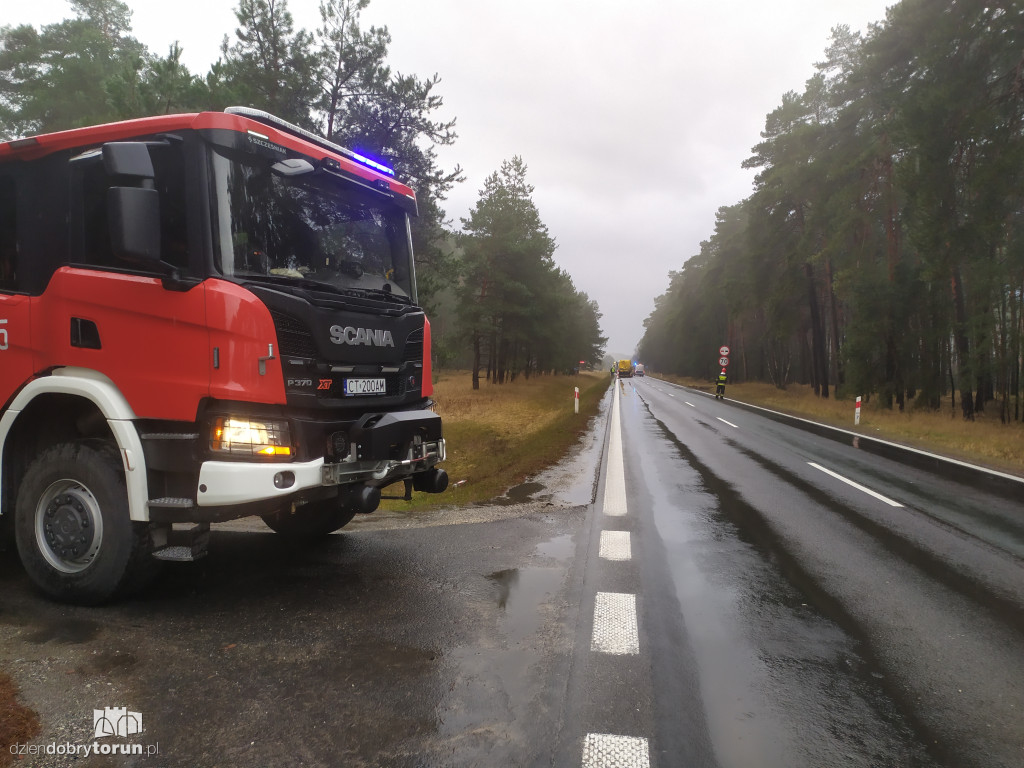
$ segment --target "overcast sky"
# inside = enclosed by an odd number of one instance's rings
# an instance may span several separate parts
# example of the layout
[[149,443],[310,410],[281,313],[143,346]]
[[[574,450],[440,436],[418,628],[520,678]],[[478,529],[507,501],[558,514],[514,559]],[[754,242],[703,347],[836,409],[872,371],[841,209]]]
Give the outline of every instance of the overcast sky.
[[[394,70],[425,77],[438,73],[445,104],[439,119],[457,118],[458,142],[439,153],[443,168],[462,165],[467,180],[451,194],[444,207],[457,226],[473,206],[486,177],[515,154],[525,159],[539,214],[558,244],[555,260],[600,307],[609,354],[629,356],[643,334],[643,322],[667,286],[669,271],[678,269],[713,232],[715,210],[750,196],[754,174],[739,167],[759,138],[766,116],[789,90],[801,91],[827,46],[832,28],[843,23],[860,32],[883,18],[892,0],[545,0],[373,0],[362,16],[364,25],[386,25],[393,36],[389,59]],[[173,4],[130,0],[135,37],[161,56],[176,39],[184,48],[183,62],[195,73],[204,74],[219,54],[220,40],[235,29],[234,0],[180,0]],[[44,25],[72,15],[66,0],[31,0],[6,4],[0,23]],[[297,26],[312,30],[319,24],[318,0],[288,0]]]

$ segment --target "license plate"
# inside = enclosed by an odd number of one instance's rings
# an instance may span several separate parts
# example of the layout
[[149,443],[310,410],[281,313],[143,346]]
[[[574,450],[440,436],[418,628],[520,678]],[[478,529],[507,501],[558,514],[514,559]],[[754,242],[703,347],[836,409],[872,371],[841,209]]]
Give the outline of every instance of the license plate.
[[347,396],[364,395],[386,394],[386,379],[382,378],[362,378],[360,379],[346,379],[344,382],[344,394]]

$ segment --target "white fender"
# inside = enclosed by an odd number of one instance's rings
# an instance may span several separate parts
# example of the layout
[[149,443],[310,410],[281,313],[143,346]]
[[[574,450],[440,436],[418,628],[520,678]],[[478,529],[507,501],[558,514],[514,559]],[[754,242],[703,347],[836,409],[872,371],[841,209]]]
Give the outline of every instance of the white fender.
[[[21,412],[39,395],[50,393],[76,395],[92,402],[106,419],[118,445],[125,471],[130,516],[133,521],[149,521],[148,486],[141,440],[133,423],[135,415],[130,405],[111,379],[99,372],[87,368],[66,367],[57,369],[50,375],[33,380],[22,389],[0,419],[0,461],[3,456],[8,435]],[[2,498],[2,485],[0,485],[0,498]]]

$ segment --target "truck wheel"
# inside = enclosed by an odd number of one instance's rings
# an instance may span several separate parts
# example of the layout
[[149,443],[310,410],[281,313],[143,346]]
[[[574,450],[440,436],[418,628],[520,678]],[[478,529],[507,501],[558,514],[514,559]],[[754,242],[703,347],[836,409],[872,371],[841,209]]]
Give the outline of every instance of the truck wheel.
[[262,516],[263,521],[275,532],[291,538],[302,539],[315,538],[327,535],[342,528],[352,520],[356,513],[356,509],[340,505],[339,499],[326,499],[307,503],[299,507],[292,513],[290,508]]
[[80,604],[95,604],[145,586],[157,570],[158,564],[151,558],[148,525],[130,520],[123,465],[118,450],[111,443],[101,440],[82,440],[54,446],[43,452],[31,462],[20,485],[15,506],[15,533],[19,555],[30,578],[48,596],[61,601]]

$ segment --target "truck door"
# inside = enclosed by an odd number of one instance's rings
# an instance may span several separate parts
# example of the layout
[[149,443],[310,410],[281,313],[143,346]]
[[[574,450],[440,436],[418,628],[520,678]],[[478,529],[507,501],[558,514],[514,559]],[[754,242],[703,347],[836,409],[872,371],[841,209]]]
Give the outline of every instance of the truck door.
[[[116,257],[111,243],[108,188],[122,184],[108,174],[99,151],[90,151],[71,159],[70,262],[56,271],[34,310],[34,328],[38,342],[40,368],[63,365],[77,366],[99,371],[111,379],[140,418],[194,420],[198,402],[209,393],[210,361],[204,290],[197,279],[191,290],[166,288],[161,277],[153,274],[159,265],[130,262]],[[186,165],[184,147],[179,141],[147,142],[153,166],[153,187],[159,194],[160,259],[179,268],[185,278],[192,272]]]
[[34,369],[31,340],[30,315],[30,297],[18,293],[18,266],[17,207],[16,180],[11,176],[0,172],[0,410],[9,401],[17,391],[32,375]]

